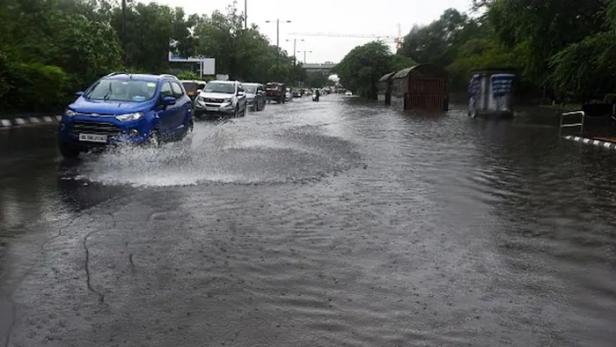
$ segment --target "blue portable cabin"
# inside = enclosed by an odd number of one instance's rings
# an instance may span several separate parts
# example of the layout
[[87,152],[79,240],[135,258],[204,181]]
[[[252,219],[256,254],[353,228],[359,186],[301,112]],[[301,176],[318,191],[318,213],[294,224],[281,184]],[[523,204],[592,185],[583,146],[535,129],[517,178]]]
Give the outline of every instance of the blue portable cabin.
[[485,69],[473,72],[468,86],[469,106],[469,116],[473,117],[501,119],[513,118],[514,112],[512,105],[513,103],[513,89],[516,73],[510,69]]

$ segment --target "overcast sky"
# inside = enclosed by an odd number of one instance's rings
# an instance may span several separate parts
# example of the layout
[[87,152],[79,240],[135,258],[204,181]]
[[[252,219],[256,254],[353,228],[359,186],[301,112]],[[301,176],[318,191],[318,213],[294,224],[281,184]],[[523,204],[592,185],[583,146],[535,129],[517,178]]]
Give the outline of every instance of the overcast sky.
[[[278,18],[282,21],[289,20],[293,23],[280,24],[280,46],[291,54],[293,50],[293,39],[297,39],[297,51],[313,51],[306,54],[307,63],[321,63],[327,61],[339,62],[350,50],[356,46],[372,41],[368,39],[341,37],[293,36],[289,34],[296,33],[393,36],[398,36],[398,24],[400,24],[403,37],[416,24],[427,24],[438,18],[446,8],[455,8],[461,11],[466,11],[470,8],[471,0],[305,0],[248,0],[248,22],[257,24],[266,35],[275,43],[276,37],[276,25],[264,23],[268,20],[274,21]],[[171,6],[181,6],[189,13],[209,14],[216,9],[224,10],[233,0],[155,0],[155,2]],[[238,0],[238,6],[243,13],[244,0]],[[298,60],[303,60],[304,53],[297,53]]]

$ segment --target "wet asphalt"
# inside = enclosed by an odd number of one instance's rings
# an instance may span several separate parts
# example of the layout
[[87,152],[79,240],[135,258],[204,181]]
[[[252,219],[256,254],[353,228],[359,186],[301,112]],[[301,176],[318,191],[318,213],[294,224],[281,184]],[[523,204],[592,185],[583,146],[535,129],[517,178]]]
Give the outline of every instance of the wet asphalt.
[[0,131],[0,338],[1,346],[249,346],[614,346],[616,311],[616,185],[614,152],[558,139],[557,118],[535,110],[524,111],[515,121],[490,122],[468,119],[463,105],[443,115],[402,113],[356,98],[329,95],[316,104],[305,98],[283,105],[269,105],[265,110],[225,124],[199,123],[190,139],[157,150],[139,149],[85,156],[80,162],[63,162],[55,146],[55,127],[43,126]]

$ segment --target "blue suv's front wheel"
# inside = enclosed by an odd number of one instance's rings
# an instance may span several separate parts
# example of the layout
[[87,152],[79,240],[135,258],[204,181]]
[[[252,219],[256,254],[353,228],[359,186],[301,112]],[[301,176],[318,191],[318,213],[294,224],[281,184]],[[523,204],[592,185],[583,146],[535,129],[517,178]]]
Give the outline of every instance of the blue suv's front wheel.
[[71,144],[66,142],[60,141],[59,144],[59,150],[61,155],[65,158],[70,159],[74,159],[78,157],[80,153],[80,150],[75,146]]
[[150,134],[148,140],[148,145],[152,147],[157,148],[162,146],[162,138],[159,131],[155,129],[150,132]]

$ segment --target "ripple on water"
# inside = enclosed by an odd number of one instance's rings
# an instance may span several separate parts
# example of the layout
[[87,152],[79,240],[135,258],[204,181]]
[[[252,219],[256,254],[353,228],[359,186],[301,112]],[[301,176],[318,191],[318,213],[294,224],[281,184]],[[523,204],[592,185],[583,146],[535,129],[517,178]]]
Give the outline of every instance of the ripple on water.
[[254,132],[248,138],[231,124],[221,127],[198,125],[194,134],[181,142],[167,144],[158,149],[146,148],[123,148],[97,155],[85,156],[84,164],[78,169],[78,178],[105,184],[140,186],[180,186],[213,183],[270,184],[297,182],[320,179],[332,173],[348,169],[357,163],[358,158],[350,144],[340,139],[312,132],[289,131],[276,134]]

